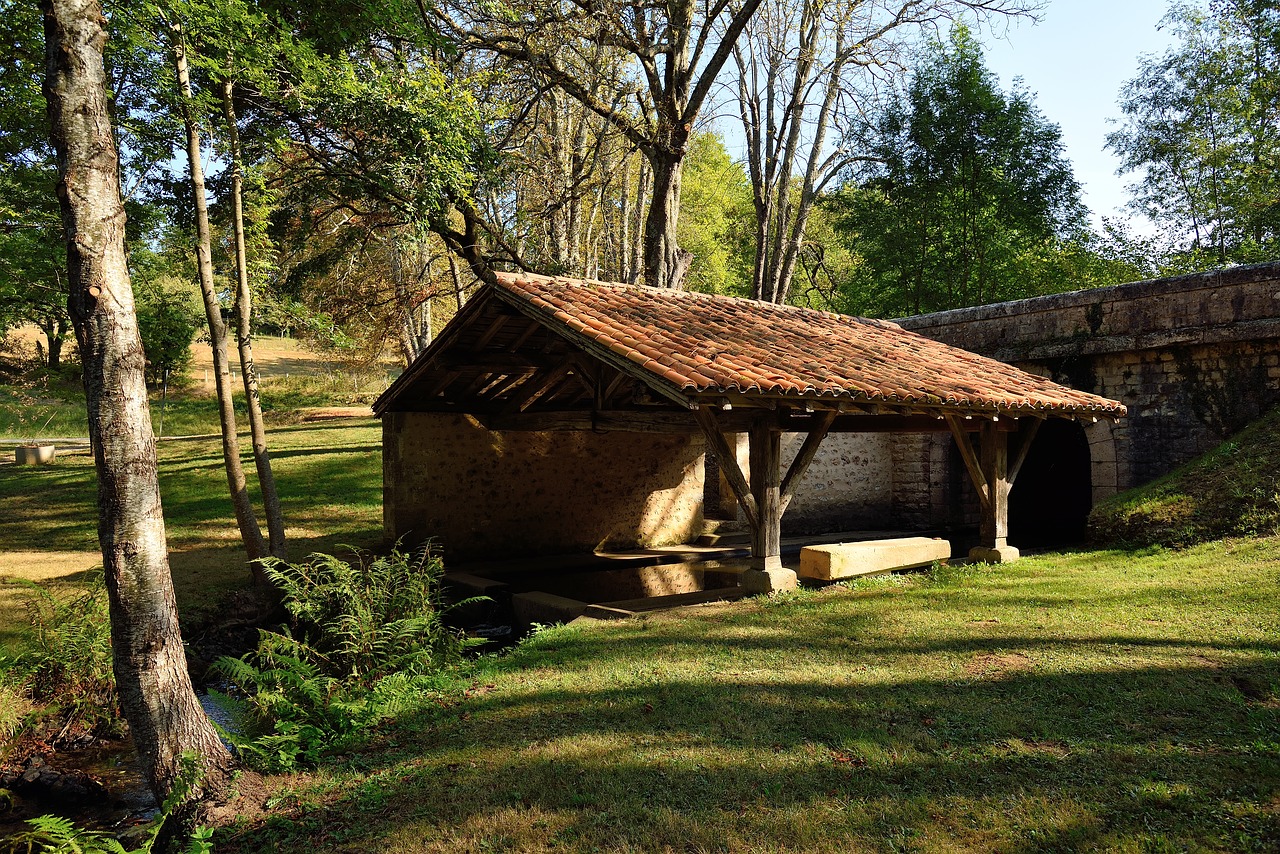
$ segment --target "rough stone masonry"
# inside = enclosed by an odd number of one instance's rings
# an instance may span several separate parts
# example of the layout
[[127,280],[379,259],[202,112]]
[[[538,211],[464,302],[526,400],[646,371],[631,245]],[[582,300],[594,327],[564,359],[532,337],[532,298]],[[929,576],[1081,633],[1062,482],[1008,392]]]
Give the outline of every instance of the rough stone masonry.
[[[1087,429],[1094,500],[1149,481],[1203,453],[1280,401],[1280,263],[1270,263],[1079,291],[900,319],[901,326],[939,341],[990,356],[1067,385],[1121,401],[1128,406],[1130,416],[1116,425],[1100,422]],[[937,525],[948,511],[937,499],[949,484],[956,486],[941,438],[906,436],[894,456],[912,460],[912,476],[895,480],[895,505]]]

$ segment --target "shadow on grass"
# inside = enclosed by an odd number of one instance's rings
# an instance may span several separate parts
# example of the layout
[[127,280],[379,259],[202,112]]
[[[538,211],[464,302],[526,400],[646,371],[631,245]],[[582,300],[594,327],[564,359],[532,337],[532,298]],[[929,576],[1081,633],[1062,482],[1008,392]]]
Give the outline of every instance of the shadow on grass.
[[[478,681],[467,698],[404,717],[376,737],[370,752],[330,763],[319,777],[348,780],[336,794],[297,795],[260,827],[226,836],[220,850],[264,850],[304,845],[327,850],[1000,850],[1273,850],[1280,841],[1280,661],[1274,644],[1215,644],[1234,661],[1220,668],[1188,656],[1206,644],[1115,635],[1075,642],[1169,649],[1168,665],[1064,672],[1031,657],[1048,650],[1070,657],[1073,641],[1002,637],[898,645],[855,640],[877,622],[866,616],[845,621],[844,646],[804,643],[805,654],[846,656],[844,670],[830,665],[813,677],[771,668],[781,638],[717,639],[701,617],[647,639],[643,628],[539,637],[493,667],[498,689]],[[902,678],[912,655],[946,660],[959,652],[965,660]],[[583,672],[612,673],[615,679],[578,679]],[[831,628],[805,624],[806,640]],[[973,662],[995,662],[996,673],[974,669]]]

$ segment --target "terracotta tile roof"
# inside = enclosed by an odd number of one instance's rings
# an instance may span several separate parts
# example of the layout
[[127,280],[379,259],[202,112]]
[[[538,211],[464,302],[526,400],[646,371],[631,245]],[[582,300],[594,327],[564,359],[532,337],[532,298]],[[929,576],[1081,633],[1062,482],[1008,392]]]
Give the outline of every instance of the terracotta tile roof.
[[737,298],[527,274],[498,273],[498,289],[508,300],[524,302],[541,319],[558,324],[588,349],[606,348],[686,395],[712,393],[770,397],[834,399],[904,406],[949,407],[1013,412],[1026,410],[1114,416],[1125,415],[1125,408],[1116,401],[1065,387],[1008,365],[910,333],[893,323]]

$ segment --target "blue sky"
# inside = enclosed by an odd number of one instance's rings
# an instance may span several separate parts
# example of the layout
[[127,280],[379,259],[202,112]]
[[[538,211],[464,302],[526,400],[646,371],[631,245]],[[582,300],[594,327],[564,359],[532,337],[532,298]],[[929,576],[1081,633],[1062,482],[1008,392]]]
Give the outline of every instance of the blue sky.
[[[1129,198],[1124,187],[1133,178],[1116,176],[1117,158],[1103,147],[1106,134],[1115,127],[1106,120],[1120,118],[1117,97],[1122,84],[1135,75],[1141,54],[1159,54],[1172,43],[1167,30],[1156,30],[1167,9],[1167,0],[1051,0],[1041,12],[1039,23],[1015,22],[995,32],[982,32],[988,66],[999,75],[1003,89],[1010,89],[1014,77],[1021,77],[1046,118],[1060,126],[1066,152],[1084,189],[1084,199],[1096,218],[1100,216],[1129,216],[1122,208]],[[1144,221],[1133,225],[1141,231],[1150,230]]]

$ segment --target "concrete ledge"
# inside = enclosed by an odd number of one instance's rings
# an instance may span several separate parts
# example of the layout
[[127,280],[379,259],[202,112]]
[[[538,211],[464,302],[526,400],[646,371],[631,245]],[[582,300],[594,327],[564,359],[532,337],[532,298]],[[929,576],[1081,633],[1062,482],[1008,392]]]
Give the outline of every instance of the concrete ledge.
[[811,579],[828,581],[928,565],[937,560],[945,560],[951,556],[951,544],[945,539],[921,537],[908,537],[895,539],[822,545],[805,547],[801,552],[799,575]]
[[589,607],[588,603],[542,592],[535,592],[512,595],[512,607],[517,623],[526,626],[536,623],[540,624],[567,623],[582,615]]

